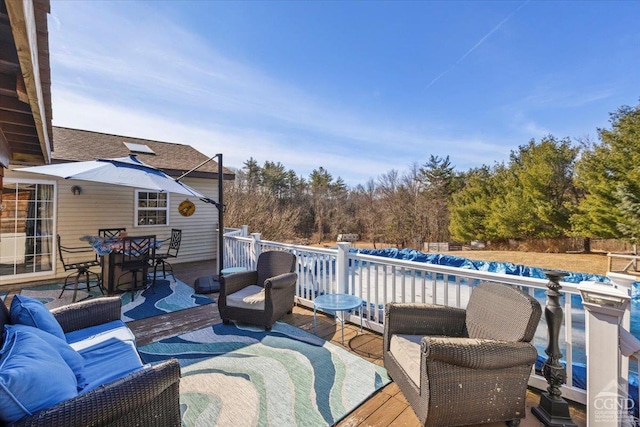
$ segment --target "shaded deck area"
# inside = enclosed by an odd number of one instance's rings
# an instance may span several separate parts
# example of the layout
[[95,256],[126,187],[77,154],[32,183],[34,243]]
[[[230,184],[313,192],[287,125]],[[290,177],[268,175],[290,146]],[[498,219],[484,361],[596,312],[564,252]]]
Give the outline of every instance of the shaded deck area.
[[[396,384],[392,382],[377,392],[340,422],[337,426],[420,426],[419,421]],[[186,332],[206,327],[221,322],[216,304],[211,304],[127,323],[136,336],[138,345],[143,345]],[[383,365],[382,356],[382,335],[365,330],[361,334],[358,325],[345,324],[345,349],[373,363]],[[206,275],[214,274],[215,262],[174,264],[175,275],[182,281],[192,287],[197,278]],[[317,334],[336,345],[342,346],[340,328],[336,326],[333,317],[319,314]],[[285,316],[282,320],[313,334],[313,311],[307,308],[295,306],[292,314]],[[530,427],[543,425],[532,415],[530,408],[539,404],[539,395],[537,391],[529,390],[526,402],[526,417],[522,421],[521,426]],[[586,426],[586,414],[584,406],[572,403],[571,410],[573,421],[579,426]],[[483,426],[505,426],[503,422]],[[215,300],[217,294],[211,294]]]

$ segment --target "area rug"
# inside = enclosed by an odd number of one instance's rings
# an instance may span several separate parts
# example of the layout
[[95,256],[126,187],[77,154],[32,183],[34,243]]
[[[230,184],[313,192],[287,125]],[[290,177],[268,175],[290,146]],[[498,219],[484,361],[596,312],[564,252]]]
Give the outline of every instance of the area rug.
[[[131,293],[121,294],[122,304],[122,320],[126,322],[155,316],[215,302],[207,296],[196,294],[193,288],[167,274],[167,280],[157,280],[155,287],[139,291],[132,302]],[[47,307],[52,308],[68,305],[72,302],[73,290],[67,290],[63,293],[62,298],[58,298],[61,290],[61,284],[55,284],[23,289],[21,295],[33,297],[43,302]],[[75,300],[79,301],[89,298],[102,297],[100,291],[91,287],[89,292],[80,286]]]
[[184,427],[201,426],[313,426],[332,425],[344,417],[379,389],[390,382],[385,369],[352,354],[342,348],[290,325],[278,321],[269,333],[256,327],[219,324],[140,347],[139,352],[145,362],[152,363],[176,356],[181,365],[180,397],[183,423]]

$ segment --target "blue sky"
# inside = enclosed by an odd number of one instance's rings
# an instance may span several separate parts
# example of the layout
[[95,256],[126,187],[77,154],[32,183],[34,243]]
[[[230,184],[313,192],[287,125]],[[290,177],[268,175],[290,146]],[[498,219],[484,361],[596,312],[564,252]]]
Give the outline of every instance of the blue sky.
[[344,1],[284,2],[162,1],[52,1],[49,25],[54,125],[188,144],[210,156],[222,151],[226,166],[239,168],[248,159],[278,161],[304,177],[320,165],[353,187],[395,169],[405,173],[413,163],[424,164],[430,155],[447,156],[459,171],[507,160],[510,152],[531,140],[546,136],[597,139],[597,128],[608,126],[609,113],[624,105],[638,105],[640,90],[640,2],[590,1],[580,2],[526,1],[422,2]]

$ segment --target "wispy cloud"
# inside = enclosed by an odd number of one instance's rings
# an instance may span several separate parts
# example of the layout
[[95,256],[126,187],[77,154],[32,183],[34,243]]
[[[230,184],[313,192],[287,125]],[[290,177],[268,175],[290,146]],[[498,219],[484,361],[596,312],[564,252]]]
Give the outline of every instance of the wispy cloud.
[[547,121],[543,126],[541,116],[556,115],[561,116],[567,112],[589,107],[593,104],[609,99],[615,92],[613,88],[601,85],[591,85],[579,87],[571,87],[565,79],[557,76],[547,78],[546,83],[531,88],[529,95],[510,103],[504,105],[500,108],[499,113],[510,120],[509,127],[525,137],[538,139],[551,134],[563,137],[576,137],[566,133],[566,121],[573,116],[568,114],[567,120]]
[[361,156],[353,157],[347,150],[334,153],[319,152],[311,152],[295,149],[295,142],[280,134],[243,127],[237,128],[222,125],[202,123],[198,125],[181,123],[154,113],[124,106],[105,103],[73,92],[61,90],[55,92],[53,101],[56,106],[56,125],[73,127],[107,133],[187,144],[208,155],[223,152],[226,166],[242,167],[243,162],[252,157],[261,162],[268,160],[278,161],[306,177],[314,169],[322,165],[336,176],[341,176],[352,184],[356,184],[391,168],[406,165],[391,165],[384,159],[375,159],[370,156]]
[[507,22],[521,9],[531,0],[526,0],[511,13],[501,21],[495,26],[477,42],[454,63],[451,66],[436,77],[426,86],[425,90],[427,90],[443,77],[450,72],[468,56],[480,46],[494,33]]
[[517,104],[531,109],[566,108],[574,108],[581,107],[604,100],[612,96],[614,91],[611,87],[593,86],[580,87],[579,90],[567,90],[568,82],[558,80],[553,83],[550,83],[543,87],[535,88],[530,95],[517,102]]
[[489,165],[506,151],[498,144],[488,144],[480,138],[451,137],[437,125],[422,122],[420,127],[397,119],[368,116],[359,111],[324,100],[321,95],[307,92],[270,76],[250,65],[230,59],[192,33],[150,9],[120,12],[110,3],[61,3],[52,9],[56,25],[51,29],[54,111],[54,124],[117,134],[189,144],[208,155],[223,151],[226,165],[238,167],[251,156],[259,161],[277,161],[305,176],[319,166],[324,166],[335,176],[341,176],[350,184],[362,183],[392,169],[404,170],[417,159],[426,161],[430,154],[446,156],[452,147],[463,147],[458,159],[451,159],[461,167],[475,166],[482,159]]
[[244,126],[236,127],[211,123],[189,124],[169,119],[163,115],[117,104],[109,104],[71,91],[59,90],[54,92],[53,102],[56,107],[56,125],[86,129],[107,133],[188,144],[209,156],[222,151],[227,166],[241,168],[244,161],[252,157],[261,163],[267,160],[281,162],[285,167],[293,169],[301,176],[307,177],[313,169],[323,165],[335,177],[340,176],[350,185],[363,183],[393,169],[406,170],[412,162],[427,160],[429,154],[445,156],[451,147],[458,147],[456,156],[452,157],[452,163],[463,170],[482,163],[489,165],[507,158],[509,151],[499,144],[487,143],[478,138],[464,139],[440,138],[438,142],[442,149],[438,151],[429,151],[420,146],[392,147],[394,155],[388,153],[354,152],[347,145],[341,149],[324,150],[319,142],[316,150],[298,149],[298,140],[294,137],[266,130],[258,130]]

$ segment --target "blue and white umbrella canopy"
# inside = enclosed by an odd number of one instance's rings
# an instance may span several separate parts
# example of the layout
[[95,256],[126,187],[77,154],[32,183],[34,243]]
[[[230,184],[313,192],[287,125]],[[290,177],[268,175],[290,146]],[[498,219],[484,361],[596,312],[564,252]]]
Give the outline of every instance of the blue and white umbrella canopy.
[[33,173],[54,176],[66,179],[80,180],[152,190],[158,192],[177,193],[196,197],[202,200],[209,201],[207,197],[188,186],[176,180],[160,170],[139,160],[132,155],[128,157],[109,159],[98,159],[90,161],[62,163],[16,169],[16,171]]

